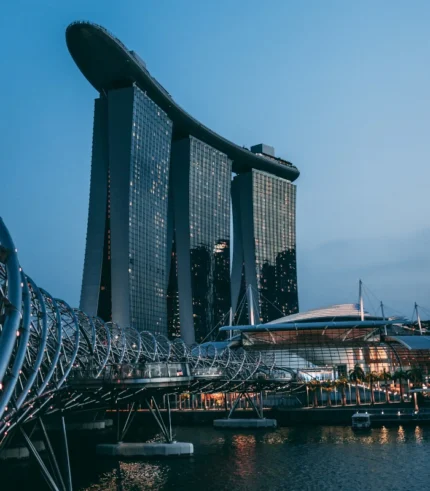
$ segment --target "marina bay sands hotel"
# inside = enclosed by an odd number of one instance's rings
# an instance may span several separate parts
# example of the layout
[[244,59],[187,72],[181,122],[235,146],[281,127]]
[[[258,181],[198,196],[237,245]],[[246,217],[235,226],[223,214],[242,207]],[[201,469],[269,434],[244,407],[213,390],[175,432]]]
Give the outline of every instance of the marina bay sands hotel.
[[[299,176],[299,170],[289,162],[276,157],[273,148],[262,144],[246,149],[227,140],[206,127],[181,108],[164,88],[150,74],[143,60],[104,28],[88,22],[75,22],[68,27],[66,33],[67,46],[77,66],[100,95],[95,99],[88,227],[80,308],[88,313],[120,324],[174,337],[179,335],[189,344],[207,339],[216,327],[234,319],[242,324],[266,322],[298,311],[296,260],[296,188],[293,183]],[[230,231],[231,214],[233,218],[233,238]],[[254,300],[242,301],[247,293]],[[233,241],[232,263],[230,246]]]

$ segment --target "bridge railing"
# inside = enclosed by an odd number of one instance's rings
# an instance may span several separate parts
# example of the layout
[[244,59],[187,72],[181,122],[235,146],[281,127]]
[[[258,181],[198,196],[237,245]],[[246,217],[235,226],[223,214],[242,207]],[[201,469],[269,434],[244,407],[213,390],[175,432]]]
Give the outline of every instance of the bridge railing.
[[218,367],[203,367],[201,368],[196,368],[192,371],[192,375],[197,378],[221,378],[225,375],[224,370]]
[[184,377],[190,377],[191,373],[190,368],[188,363],[168,362],[151,362],[142,364],[125,364],[107,365],[97,377],[96,369],[88,369],[76,368],[72,370],[70,382],[88,382],[95,381],[112,382],[124,380],[141,379],[179,378]]
[[[70,307],[65,301],[53,297],[29,278],[20,267],[16,248],[8,231],[0,217],[0,448],[11,425],[24,423],[38,414],[61,408],[76,409],[98,404],[100,396],[117,397],[108,386],[112,384],[129,385],[121,393],[122,399],[134,395],[134,384],[149,384],[158,380],[162,384],[184,386],[190,383],[192,390],[213,391],[239,390],[253,384],[257,379],[273,382],[275,357],[261,354],[214,343],[188,346],[180,338],[170,342],[165,336],[102,320]],[[92,391],[96,387],[97,397],[82,397],[83,392]],[[276,376],[281,384],[288,381],[288,376],[281,373]],[[106,395],[99,390],[106,383]],[[64,387],[59,398],[54,395]],[[68,390],[74,383],[79,386]]]

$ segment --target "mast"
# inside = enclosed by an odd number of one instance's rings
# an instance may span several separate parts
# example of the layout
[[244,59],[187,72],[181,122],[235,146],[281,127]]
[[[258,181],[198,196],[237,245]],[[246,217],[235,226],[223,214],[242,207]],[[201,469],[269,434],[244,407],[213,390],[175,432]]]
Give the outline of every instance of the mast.
[[419,328],[420,333],[422,336],[423,332],[422,329],[421,320],[419,315],[418,306],[416,301],[414,306],[417,317],[417,321]]
[[359,297],[360,311],[360,315],[361,321],[364,321],[364,308],[362,290],[362,281],[360,278],[359,283]]
[[[386,320],[385,315],[383,302],[381,301],[380,303],[382,318],[383,316],[383,320]],[[384,325],[384,332],[386,336],[387,334],[387,327],[388,326]]]

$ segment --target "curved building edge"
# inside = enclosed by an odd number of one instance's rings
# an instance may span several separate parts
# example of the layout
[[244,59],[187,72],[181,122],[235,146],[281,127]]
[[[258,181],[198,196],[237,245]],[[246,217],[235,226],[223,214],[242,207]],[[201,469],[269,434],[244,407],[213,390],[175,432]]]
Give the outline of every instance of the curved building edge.
[[127,49],[125,45],[105,28],[94,23],[77,21],[69,25],[66,31],[66,41],[70,54],[83,74],[98,92],[102,94],[111,89],[120,88],[136,83],[161,109],[165,111],[176,127],[184,136],[192,135],[226,154],[233,162],[233,172],[240,173],[249,171],[253,169],[261,170],[293,182],[299,177],[300,171],[291,163],[275,157],[267,157],[258,155],[231,142],[205,126],[181,108],[155,78],[151,76],[144,63],[136,53]]

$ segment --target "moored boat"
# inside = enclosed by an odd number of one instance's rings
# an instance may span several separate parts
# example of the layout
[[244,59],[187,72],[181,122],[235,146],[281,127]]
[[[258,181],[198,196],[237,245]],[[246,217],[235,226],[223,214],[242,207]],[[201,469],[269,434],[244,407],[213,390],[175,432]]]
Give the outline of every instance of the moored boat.
[[367,413],[360,413],[358,412],[352,415],[352,429],[355,430],[367,430],[371,428],[371,422],[370,415]]

